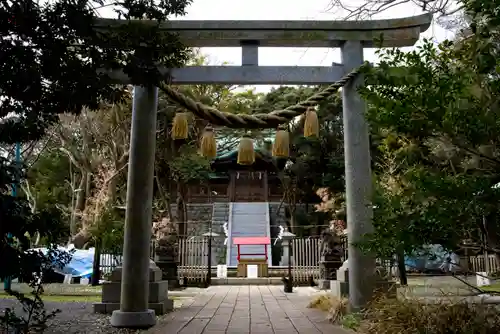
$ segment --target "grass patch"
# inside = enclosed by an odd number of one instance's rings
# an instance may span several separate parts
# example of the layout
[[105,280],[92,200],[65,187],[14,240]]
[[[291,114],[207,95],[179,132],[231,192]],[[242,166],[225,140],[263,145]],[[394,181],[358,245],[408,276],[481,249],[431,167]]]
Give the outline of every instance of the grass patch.
[[500,333],[500,313],[497,305],[479,304],[466,303],[462,301],[454,303],[448,297],[440,301],[428,302],[405,298],[390,298],[383,296],[375,300],[361,313],[348,313],[348,301],[344,298],[333,297],[327,293],[316,297],[309,303],[308,307],[318,309],[328,313],[328,319],[333,323],[363,334],[416,334],[420,333],[431,334],[470,334],[474,333],[487,334],[495,334]]
[[[101,294],[91,295],[85,294],[81,295],[71,294],[49,294],[45,293],[41,296],[43,301],[54,302],[87,302],[92,303],[97,302],[101,302]],[[0,299],[15,299],[15,297],[8,294],[4,291],[0,291]],[[182,297],[175,296],[169,296],[169,299],[174,300],[178,300]]]
[[[44,294],[42,297],[42,301],[55,302],[101,302],[101,295],[48,295]],[[3,291],[0,291],[0,299],[15,299],[15,297],[10,295]]]
[[483,291],[494,292],[500,293],[500,282],[495,283],[490,285],[480,287],[480,289],[485,290]]
[[369,334],[408,334],[421,333],[444,334],[470,334],[474,333],[491,334],[500,333],[500,314],[494,305],[478,304],[473,304],[462,302],[453,303],[449,300],[432,303],[428,303],[403,298],[397,299],[380,298],[372,303],[368,309],[364,312],[358,332]]
[[[69,296],[74,295],[78,296],[85,295],[96,296],[100,296],[102,292],[102,286],[81,285],[77,284],[65,284],[53,283],[51,284],[44,284],[43,287],[44,291],[44,295],[65,295]],[[12,290],[27,294],[31,292],[32,290],[27,284],[19,283],[12,283]],[[0,290],[0,294],[5,291]]]
[[361,313],[352,313],[344,315],[340,320],[340,323],[342,327],[350,329],[354,331],[358,329],[361,323],[363,316]]

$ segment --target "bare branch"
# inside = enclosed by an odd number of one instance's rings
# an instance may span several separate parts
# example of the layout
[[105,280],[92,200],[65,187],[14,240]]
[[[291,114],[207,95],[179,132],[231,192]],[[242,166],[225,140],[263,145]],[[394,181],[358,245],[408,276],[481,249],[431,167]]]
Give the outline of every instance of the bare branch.
[[78,159],[74,156],[72,152],[71,152],[67,149],[63,147],[58,148],[64,153],[67,155],[70,160],[78,169],[83,170],[84,170],[84,166],[81,164],[80,163]]
[[439,19],[457,14],[462,11],[463,7],[458,1],[454,0],[364,0],[363,2],[348,0],[331,0],[329,5],[325,11],[331,11],[338,10],[346,15],[343,18],[347,20],[352,19],[356,20],[369,19],[378,14],[382,13],[399,6],[409,6],[413,5],[422,9],[422,11],[434,14]]

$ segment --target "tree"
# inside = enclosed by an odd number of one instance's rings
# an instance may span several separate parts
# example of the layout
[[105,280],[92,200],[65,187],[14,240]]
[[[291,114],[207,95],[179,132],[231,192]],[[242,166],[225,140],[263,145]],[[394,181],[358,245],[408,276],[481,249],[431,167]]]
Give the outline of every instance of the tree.
[[[49,127],[58,122],[60,113],[79,113],[85,108],[96,111],[102,103],[112,103],[122,100],[127,91],[121,86],[117,86],[103,70],[122,68],[131,78],[132,83],[152,85],[163,79],[155,65],[159,63],[171,68],[182,66],[190,53],[175,36],[159,32],[158,25],[144,25],[131,19],[155,19],[159,22],[166,20],[170,15],[183,15],[190,0],[161,2],[123,1],[60,0],[40,3],[32,0],[22,0],[11,2],[2,2],[0,14],[2,61],[0,65],[0,90],[3,98],[0,104],[0,120],[11,115],[17,116],[15,120],[10,119],[0,123],[0,146],[4,147],[19,143],[23,145],[37,141],[44,136]],[[29,241],[27,235],[33,235],[37,232],[50,243],[60,242],[62,231],[58,212],[53,207],[33,213],[25,198],[10,196],[11,184],[24,180],[26,171],[1,155],[0,160],[0,250],[2,265],[0,271],[0,278],[20,277],[29,282],[34,281],[33,272],[39,272],[47,259],[38,252],[25,252]],[[96,9],[110,7],[129,23],[112,31],[95,30]],[[36,306],[44,305],[40,302]]]
[[[321,226],[326,217],[318,217],[314,209],[309,213],[310,203],[318,203],[320,199],[316,193],[319,188],[328,188],[331,193],[335,194],[344,192],[344,159],[341,98],[337,94],[319,104],[317,111],[320,121],[319,138],[304,138],[303,133],[304,120],[300,118],[287,125],[290,136],[290,155],[284,168],[279,175],[284,195],[283,201],[286,205],[289,215],[289,228],[293,233],[306,234],[311,227],[311,221],[319,221]],[[319,87],[281,87],[273,90],[258,100],[256,108],[261,112],[268,112],[295,104],[313,94]],[[297,210],[299,204],[306,204],[306,214]],[[319,229],[312,233],[321,233]]]
[[[500,194],[495,185],[499,182],[500,155],[498,137],[500,130],[498,100],[499,79],[496,73],[498,62],[498,47],[494,42],[498,36],[499,21],[493,13],[500,8],[500,1],[468,1],[464,3],[466,12],[472,19],[471,28],[473,35],[454,43],[447,41],[437,46],[428,41],[412,52],[393,50],[378,51],[381,61],[379,68],[368,71],[366,78],[376,85],[362,87],[361,93],[370,105],[367,115],[373,131],[378,137],[380,159],[375,170],[377,177],[374,217],[376,231],[368,240],[369,248],[389,256],[397,249],[412,252],[425,244],[438,243],[450,250],[463,249],[466,238],[477,249],[485,247],[499,256],[500,229],[498,201]],[[401,72],[389,71],[390,67],[404,68]],[[487,242],[483,246],[483,236]]]
[[466,28],[470,22],[470,17],[464,11],[464,3],[467,1],[459,0],[363,0],[359,1],[335,0],[330,0],[329,4],[326,11],[340,11],[346,20],[354,19],[359,20],[373,19],[376,16],[391,10],[398,9],[404,10],[409,7],[416,6],[424,12],[433,14],[439,25],[460,34],[462,29]]
[[73,194],[74,185],[71,181],[72,175],[70,162],[64,154],[58,150],[58,146],[46,147],[43,152],[40,152],[38,158],[27,171],[26,178],[22,185],[23,192],[29,202],[30,207],[33,212],[46,208],[55,207],[59,207],[64,215],[69,215],[72,209],[70,205]]
[[346,19],[367,19],[371,18],[375,15],[396,7],[411,5],[415,5],[419,7],[424,11],[436,14],[440,17],[452,16],[463,10],[463,2],[456,0],[386,0],[364,1],[360,4],[359,2],[353,1],[348,2],[343,0],[331,0],[327,10],[338,9],[347,12]]
[[[67,157],[76,171],[75,176],[79,178],[76,199],[72,209],[77,217],[82,215],[85,209],[88,198],[92,196],[95,185],[95,177],[104,177],[105,181],[100,182],[100,187],[106,187],[106,194],[109,198],[111,205],[116,205],[119,199],[117,195],[119,178],[124,172],[128,162],[131,118],[131,98],[130,93],[123,102],[110,104],[103,103],[98,111],[83,110],[81,114],[76,116],[66,114],[61,116],[60,124],[54,130],[60,142],[60,149]],[[76,236],[76,225],[80,220],[74,219],[70,228],[76,246],[80,247],[89,239],[88,231],[90,226],[83,224]],[[106,168],[106,176],[99,175],[102,168]]]

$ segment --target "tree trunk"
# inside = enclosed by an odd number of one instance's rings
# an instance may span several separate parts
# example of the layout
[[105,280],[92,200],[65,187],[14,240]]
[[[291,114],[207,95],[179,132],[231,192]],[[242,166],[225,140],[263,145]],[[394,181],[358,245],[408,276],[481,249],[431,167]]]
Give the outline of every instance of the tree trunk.
[[70,237],[72,238],[77,235],[78,231],[77,228],[79,221],[80,223],[80,218],[79,214],[81,214],[85,208],[87,189],[88,178],[88,173],[82,171],[82,175],[76,192],[76,198],[74,202],[74,206],[71,208],[73,212],[72,213],[72,217],[70,221]]
[[[484,226],[486,233],[486,240],[487,246],[491,249],[500,250],[500,227],[495,216],[491,216],[484,220]],[[500,268],[500,252],[491,252],[495,255],[496,263],[496,268]],[[486,258],[485,261],[489,261]]]
[[89,177],[87,172],[81,171],[82,174],[78,188],[76,199],[76,204],[74,210],[77,212],[81,212],[85,209],[85,205],[87,190],[87,186]]
[[403,286],[407,286],[408,284],[406,269],[404,258],[404,252],[400,251],[398,251],[397,256],[397,264],[400,280],[400,284]]
[[108,182],[107,189],[107,193],[110,203],[112,203],[114,204],[116,200],[117,193],[118,177],[114,177]]
[[162,199],[164,203],[165,208],[167,213],[167,217],[170,221],[174,221],[173,213],[172,212],[171,205],[169,197],[166,196],[164,191],[157,174],[155,170],[155,179],[158,189],[159,194]]
[[186,216],[185,214],[186,210],[185,209],[185,205],[183,193],[183,186],[180,181],[177,185],[177,196],[176,205],[177,220],[179,235],[183,238],[187,236]]
[[98,239],[95,245],[95,250],[93,262],[93,272],[91,278],[91,286],[95,286],[99,285],[100,275],[101,277],[100,268],[100,263],[101,247],[101,243]]
[[295,215],[295,210],[296,212],[294,205],[292,205],[288,204],[289,208],[290,217],[289,220],[289,231],[294,234],[296,234],[296,230]]
[[[183,238],[187,236],[187,228],[186,223],[187,217],[185,200],[187,191],[186,190],[186,186],[180,179],[176,185],[177,191],[176,206],[176,210],[178,229],[179,236]],[[172,141],[172,158],[177,158],[180,154],[180,150],[183,144],[185,144],[186,140],[178,140],[176,141]]]

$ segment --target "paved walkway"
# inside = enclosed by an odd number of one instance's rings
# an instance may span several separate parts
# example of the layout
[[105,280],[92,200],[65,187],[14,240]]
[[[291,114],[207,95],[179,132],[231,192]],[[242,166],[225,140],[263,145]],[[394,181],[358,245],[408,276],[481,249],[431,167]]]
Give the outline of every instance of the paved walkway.
[[345,334],[349,332],[332,325],[326,319],[326,314],[317,310],[310,309],[306,307],[311,298],[310,293],[295,292],[291,294],[284,294],[282,286],[213,286],[185,303],[178,309],[161,320],[159,324],[152,330],[153,333],[212,334],[232,333],[236,334],[249,333],[262,334],[271,333],[282,334],[303,333],[312,334],[316,333]]

